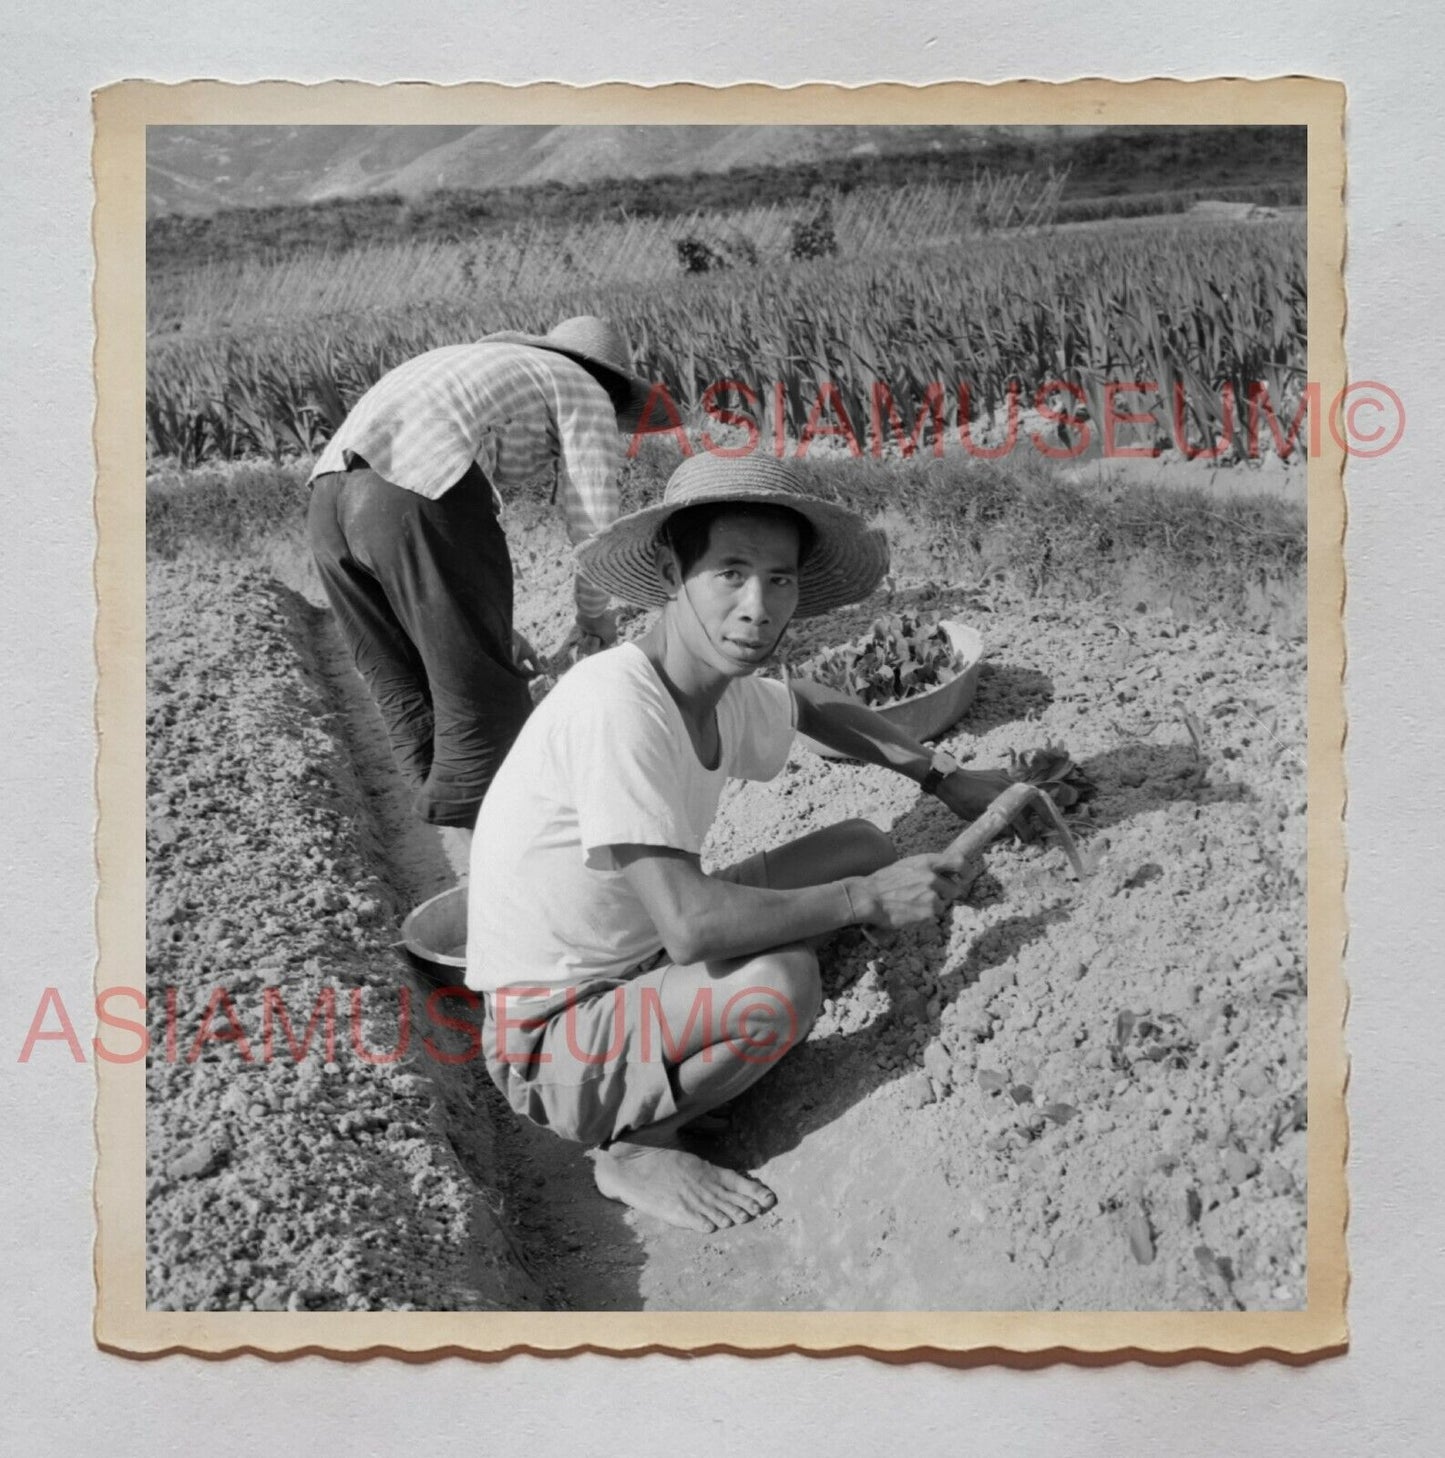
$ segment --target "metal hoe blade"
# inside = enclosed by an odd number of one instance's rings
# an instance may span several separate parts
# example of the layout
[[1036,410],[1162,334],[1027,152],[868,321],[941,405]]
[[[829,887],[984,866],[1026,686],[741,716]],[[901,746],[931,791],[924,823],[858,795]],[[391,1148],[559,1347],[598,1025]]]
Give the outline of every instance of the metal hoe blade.
[[961,869],[1009,826],[1025,808],[1034,808],[1050,827],[1051,834],[1056,837],[1079,880],[1085,879],[1090,868],[1057,807],[1047,793],[1034,785],[1017,783],[1002,792],[976,821],[961,833],[943,852],[945,870],[952,866]]

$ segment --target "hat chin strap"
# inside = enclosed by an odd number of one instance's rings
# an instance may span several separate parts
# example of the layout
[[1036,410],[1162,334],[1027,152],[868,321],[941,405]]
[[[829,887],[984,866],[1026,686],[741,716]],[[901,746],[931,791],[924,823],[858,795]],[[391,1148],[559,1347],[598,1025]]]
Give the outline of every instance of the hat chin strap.
[[[706,629],[687,591],[685,579],[679,570],[678,579],[678,593],[685,601],[704,639],[710,642]],[[791,616],[778,633],[774,644],[767,657],[754,666],[755,671],[774,659],[791,620]],[[677,560],[674,551],[674,567]]]

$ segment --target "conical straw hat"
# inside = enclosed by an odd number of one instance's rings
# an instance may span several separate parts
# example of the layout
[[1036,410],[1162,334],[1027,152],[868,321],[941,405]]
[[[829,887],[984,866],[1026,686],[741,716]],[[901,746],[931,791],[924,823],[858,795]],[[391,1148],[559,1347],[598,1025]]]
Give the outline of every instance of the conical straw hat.
[[813,528],[814,542],[799,572],[798,618],[815,616],[868,597],[887,572],[890,558],[886,536],[849,509],[805,493],[795,463],[766,456],[728,458],[702,453],[685,460],[670,476],[661,502],[624,516],[577,549],[578,566],[588,579],[623,601],[647,607],[660,607],[668,597],[657,571],[657,554],[661,531],[668,518],[681,508],[715,502],[783,506],[806,518]]
[[565,319],[543,336],[534,336],[515,331],[505,331],[483,337],[482,342],[510,343],[551,350],[569,357],[582,364],[608,373],[627,391],[628,399],[619,415],[634,415],[640,412],[649,392],[648,384],[633,372],[630,352],[619,328],[610,320],[596,316],[584,315]]

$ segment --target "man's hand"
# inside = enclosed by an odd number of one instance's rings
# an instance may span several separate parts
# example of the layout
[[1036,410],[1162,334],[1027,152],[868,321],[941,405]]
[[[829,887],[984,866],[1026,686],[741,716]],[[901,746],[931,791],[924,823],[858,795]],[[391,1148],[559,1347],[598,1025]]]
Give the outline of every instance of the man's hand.
[[978,818],[989,806],[1013,781],[1009,774],[1004,770],[972,771],[957,767],[942,780],[935,792],[937,798],[962,820],[971,821]]
[[541,663],[536,651],[528,639],[517,630],[512,631],[512,653],[515,666],[529,677],[536,677],[542,670]]
[[[956,769],[945,777],[935,792],[938,798],[963,819],[971,821],[978,818],[997,795],[1013,783],[1026,782],[1037,786],[1061,810],[1069,809],[1094,793],[1095,785],[1064,749],[1049,747],[1020,755],[1010,752],[1012,768],[1007,771],[971,771]],[[1033,842],[1047,835],[1054,827],[1033,807],[1026,807],[1010,828],[1024,842]]]
[[572,628],[558,649],[554,659],[555,664],[569,666],[614,644],[619,636],[615,612],[608,610],[595,616],[579,613]]
[[894,929],[938,918],[946,904],[960,894],[961,888],[957,880],[945,873],[939,856],[924,854],[903,858],[865,877],[857,878],[847,883],[860,924],[868,927]]
[[618,633],[617,617],[615,611],[606,609],[595,617],[578,612],[576,620],[577,630],[581,637],[599,639],[601,647],[610,647],[617,641]]
[[[959,768],[948,774],[936,789],[936,797],[965,822],[976,820],[1002,792],[1015,782],[1016,777],[1003,770],[973,771]],[[1011,827],[1021,841],[1030,842],[1037,840],[1047,828],[1040,819],[1036,810],[1027,807]]]

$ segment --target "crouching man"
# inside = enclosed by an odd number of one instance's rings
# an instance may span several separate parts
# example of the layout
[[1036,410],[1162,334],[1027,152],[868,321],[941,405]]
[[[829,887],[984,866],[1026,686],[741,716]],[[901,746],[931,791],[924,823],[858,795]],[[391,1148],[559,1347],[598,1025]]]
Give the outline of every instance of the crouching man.
[[969,773],[895,730],[870,710],[816,684],[756,678],[794,617],[819,614],[869,595],[887,570],[887,541],[848,510],[804,494],[788,461],[696,456],[674,471],[661,503],[619,519],[578,551],[581,570],[620,600],[663,609],[646,635],[582,662],[566,674],[527,722],[483,803],[471,856],[467,985],[485,994],[483,1044],[490,1074],[518,1114],[592,1148],[599,1191],[673,1224],[706,1232],[744,1222],[772,1206],[776,1196],[760,1181],[711,1164],[678,1145],[679,1130],[747,1089],[807,1034],[821,1002],[815,939],[851,924],[892,929],[935,917],[959,888],[930,854],[899,859],[885,833],[863,820],[833,825],[709,875],[698,860],[728,778],[769,780],[783,770],[795,732],[915,780],[963,817],[974,818],[1009,781],[1002,773]]

